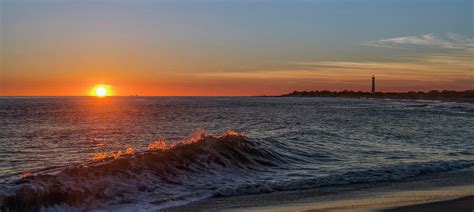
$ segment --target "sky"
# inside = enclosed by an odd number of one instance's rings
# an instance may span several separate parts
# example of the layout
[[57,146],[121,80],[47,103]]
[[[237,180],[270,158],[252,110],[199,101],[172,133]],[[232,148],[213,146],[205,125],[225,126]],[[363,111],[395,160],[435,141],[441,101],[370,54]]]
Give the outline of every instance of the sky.
[[277,95],[299,90],[370,90],[372,74],[377,78],[377,91],[396,91],[461,90],[474,89],[474,1],[470,0],[214,0],[0,0],[0,96],[78,96],[89,95],[91,90],[99,84],[108,86],[112,95],[183,96],[216,96]]

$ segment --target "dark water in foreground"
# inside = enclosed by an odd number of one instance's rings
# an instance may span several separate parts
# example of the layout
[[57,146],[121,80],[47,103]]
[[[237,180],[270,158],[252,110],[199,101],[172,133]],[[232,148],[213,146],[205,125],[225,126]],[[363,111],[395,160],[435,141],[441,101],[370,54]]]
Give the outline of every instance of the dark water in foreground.
[[37,98],[4,98],[0,102],[0,208],[25,209],[20,207],[59,209],[75,208],[80,209],[148,210],[183,204],[208,197],[250,194],[364,182],[393,181],[432,173],[474,167],[474,105],[467,103],[449,103],[422,101],[405,101],[321,98],[169,97],[113,97],[103,98],[77,97]]

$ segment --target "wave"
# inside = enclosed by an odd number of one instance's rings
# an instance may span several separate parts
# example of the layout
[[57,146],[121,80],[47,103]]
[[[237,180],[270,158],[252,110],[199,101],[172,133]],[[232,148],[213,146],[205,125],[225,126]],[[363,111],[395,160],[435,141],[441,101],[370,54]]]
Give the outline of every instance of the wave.
[[197,133],[177,143],[169,144],[161,139],[151,144],[147,151],[137,153],[129,149],[120,153],[103,154],[99,157],[94,157],[94,161],[71,167],[67,167],[52,173],[38,173],[24,176],[15,182],[7,185],[0,185],[0,210],[5,211],[32,211],[64,208],[83,210],[106,208],[111,209],[152,210],[179,205],[210,197],[265,193],[276,191],[315,188],[321,186],[399,180],[426,174],[466,168],[474,166],[473,161],[435,161],[422,163],[406,164],[326,175],[292,177],[284,172],[295,166],[296,157],[291,157],[275,148],[274,144],[258,140],[252,140],[240,133],[230,131],[220,136],[209,136],[202,132]]
[[[254,172],[264,167],[275,166],[284,162],[279,155],[248,140],[241,134],[230,131],[221,136],[206,136],[202,133],[172,145],[162,144],[161,148],[155,144],[150,145],[150,150],[142,153],[132,154],[114,154],[102,156],[100,160],[77,166],[66,168],[58,173],[33,175],[26,175],[7,189],[11,191],[0,195],[1,210],[25,211],[64,205],[88,209],[100,207],[105,204],[109,205],[134,204],[146,199],[150,200],[154,205],[165,205],[169,202],[179,202],[180,200],[202,198],[211,195],[207,190],[216,190],[207,177],[213,175],[220,175],[238,170],[242,172]],[[193,184],[202,186],[193,190]]]

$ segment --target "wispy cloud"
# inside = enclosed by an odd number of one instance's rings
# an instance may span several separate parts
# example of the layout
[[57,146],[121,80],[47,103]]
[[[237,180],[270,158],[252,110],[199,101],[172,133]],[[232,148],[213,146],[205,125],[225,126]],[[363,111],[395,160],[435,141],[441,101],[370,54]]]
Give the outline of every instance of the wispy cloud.
[[474,48],[474,38],[467,37],[453,33],[447,33],[443,36],[437,35],[433,33],[428,34],[413,36],[407,36],[391,38],[378,40],[366,41],[362,43],[363,45],[379,47],[396,48],[407,48],[415,46],[421,46],[434,48],[449,49],[455,49],[472,51]]
[[327,88],[323,86],[338,85],[344,89],[364,89],[370,76],[375,75],[383,84],[384,88],[389,90],[432,89],[457,89],[461,90],[472,89],[474,62],[473,58],[474,48],[474,39],[451,33],[447,33],[443,37],[431,34],[416,36],[409,36],[364,42],[364,45],[394,48],[418,48],[422,47],[433,48],[433,51],[423,51],[419,53],[402,56],[397,56],[373,59],[329,60],[305,61],[291,61],[287,67],[275,70],[250,70],[199,73],[199,77],[207,79],[232,80],[268,82],[294,82],[294,84],[308,85],[316,82],[319,88]]
[[351,61],[309,61],[293,62],[293,69],[271,70],[260,70],[237,72],[201,73],[200,76],[235,79],[296,79],[344,80],[365,80],[369,76],[374,74],[386,80],[410,80],[438,82],[445,81],[450,82],[461,79],[472,79],[472,70],[474,63],[470,57],[464,57],[438,54],[440,55],[430,55],[415,57],[415,56],[389,61],[359,61],[355,60]]

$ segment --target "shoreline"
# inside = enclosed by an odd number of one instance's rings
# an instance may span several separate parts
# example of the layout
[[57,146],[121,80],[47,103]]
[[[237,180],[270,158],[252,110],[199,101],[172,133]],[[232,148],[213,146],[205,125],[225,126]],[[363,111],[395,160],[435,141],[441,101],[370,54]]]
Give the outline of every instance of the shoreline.
[[428,211],[432,212],[443,211],[461,211],[472,212],[474,209],[474,196],[470,195],[472,196],[468,196],[450,200],[441,201],[433,202],[422,204],[411,205],[392,208],[381,210],[383,212],[405,212]]
[[166,211],[276,211],[372,211],[377,210],[396,211],[400,210],[407,211],[415,211],[421,208],[430,208],[430,204],[451,209],[456,205],[466,201],[471,204],[467,206],[471,212],[474,208],[473,195],[474,197],[474,170],[470,169],[461,170],[432,174],[395,182],[366,183],[332,186],[325,186],[318,188],[304,190],[282,191],[261,194],[226,197],[215,197],[191,203],[186,205],[163,209]]
[[449,102],[461,102],[474,103],[474,90],[454,91],[456,90],[434,90],[427,92],[419,91],[397,92],[375,92],[374,88],[372,88],[372,92],[354,91],[345,90],[343,91],[329,91],[325,90],[321,91],[296,91],[287,94],[279,95],[279,97],[332,97],[355,98],[380,99],[384,99],[417,100],[427,100]]
[[254,96],[257,97],[267,97],[286,98],[290,97],[309,98],[337,98],[358,99],[369,99],[386,100],[390,100],[395,101],[393,100],[410,101],[424,101],[445,102],[466,103],[474,103],[474,99],[466,98],[398,98],[388,97],[366,96],[359,96],[361,97],[353,96],[289,96],[280,95],[276,96]]

